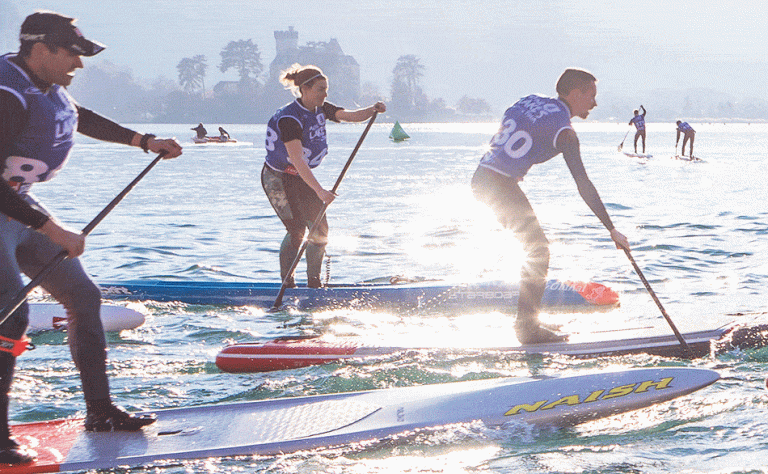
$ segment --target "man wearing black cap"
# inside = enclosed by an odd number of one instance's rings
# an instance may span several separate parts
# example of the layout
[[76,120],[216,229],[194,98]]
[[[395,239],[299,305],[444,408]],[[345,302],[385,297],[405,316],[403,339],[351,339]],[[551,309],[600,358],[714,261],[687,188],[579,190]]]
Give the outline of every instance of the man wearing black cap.
[[[133,416],[112,404],[106,372],[106,342],[100,316],[100,291],[87,275],[77,257],[84,252],[85,237],[62,226],[28,192],[33,183],[49,180],[63,167],[70,153],[75,130],[93,138],[139,147],[154,153],[166,152],[165,158],[175,158],[183,151],[174,139],[156,139],[154,135],[134,132],[77,104],[64,89],[71,83],[76,70],[83,67],[81,56],[92,56],[104,50],[103,45],[85,38],[74,24],[74,19],[52,12],[36,12],[26,18],[21,28],[19,53],[0,56],[0,175],[0,278],[0,307],[4,307],[24,288],[20,273],[33,277],[64,248],[69,256],[40,285],[66,308],[68,315],[68,340],[75,365],[79,369],[87,410],[85,428],[90,431],[135,431],[154,421],[154,416]],[[28,321],[28,307],[25,302],[0,328],[0,463],[18,464],[30,462],[34,459],[11,438],[8,426],[8,395],[17,357],[27,345],[24,336]]]

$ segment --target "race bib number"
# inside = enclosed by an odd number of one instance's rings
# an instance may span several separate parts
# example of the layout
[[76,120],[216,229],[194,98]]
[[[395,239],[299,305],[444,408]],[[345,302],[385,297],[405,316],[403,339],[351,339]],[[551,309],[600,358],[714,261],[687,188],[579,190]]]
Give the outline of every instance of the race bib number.
[[266,146],[267,151],[275,151],[275,144],[279,138],[279,137],[276,131],[269,127],[267,127]]
[[521,158],[529,152],[533,145],[533,140],[530,134],[524,130],[517,130],[517,124],[514,119],[509,118],[502,123],[502,128],[491,140],[491,145],[502,147],[507,155],[512,158],[517,159]]
[[9,156],[5,162],[5,169],[3,173],[2,178],[15,188],[19,190],[22,185],[30,185],[34,183],[50,179],[57,173],[61,166],[54,170],[50,170],[48,165],[42,161],[25,157],[15,156]]

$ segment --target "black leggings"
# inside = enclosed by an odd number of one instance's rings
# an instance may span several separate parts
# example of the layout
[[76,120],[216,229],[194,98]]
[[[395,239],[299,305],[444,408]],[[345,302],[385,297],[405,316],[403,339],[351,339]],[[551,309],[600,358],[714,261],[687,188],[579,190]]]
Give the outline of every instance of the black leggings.
[[642,150],[644,154],[645,152],[646,137],[646,133],[645,129],[642,129],[637,131],[634,138],[634,148],[636,153],[637,151],[637,146],[638,140],[641,136],[642,138]]
[[[288,271],[302,244],[306,230],[311,228],[319,213],[324,209],[324,204],[315,193],[300,176],[275,171],[265,164],[262,171],[262,186],[273,208],[287,230],[287,234],[281,246],[280,252],[281,278],[285,279]],[[308,278],[319,277],[329,231],[327,219],[324,215],[315,231],[308,238],[308,244],[306,253]]]
[[538,317],[545,288],[550,256],[549,243],[528,200],[515,179],[507,177],[481,166],[476,171],[472,179],[472,187],[475,197],[489,206],[495,213],[499,221],[505,228],[513,230],[516,236],[522,243],[527,254],[527,258],[521,270],[520,291],[518,302],[518,325],[538,324]]

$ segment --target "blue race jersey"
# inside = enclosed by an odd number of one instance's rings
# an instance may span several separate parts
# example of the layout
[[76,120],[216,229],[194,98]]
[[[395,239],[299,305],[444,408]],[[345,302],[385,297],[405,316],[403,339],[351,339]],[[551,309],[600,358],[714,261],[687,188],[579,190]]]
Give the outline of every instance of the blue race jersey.
[[678,125],[677,130],[686,134],[691,132],[695,132],[693,128],[686,122],[682,122]]
[[285,117],[295,120],[300,126],[302,130],[301,140],[303,151],[303,157],[311,169],[317,167],[328,153],[326,130],[326,117],[321,107],[316,112],[310,111],[301,105],[297,100],[278,110],[269,121],[267,126],[266,149],[267,153],[266,158],[267,165],[278,171],[298,174],[288,159],[288,154],[284,143],[280,136],[278,122]]
[[638,131],[646,129],[645,128],[645,121],[643,116],[639,114],[635,116],[630,120],[630,124],[634,125]]
[[572,129],[570,118],[570,111],[567,105],[559,99],[535,95],[530,95],[518,101],[505,112],[500,129],[490,141],[490,150],[481,158],[480,165],[486,167],[506,176],[521,179],[534,164],[545,162],[560,153],[556,146],[559,135],[564,129]]
[[66,163],[74,142],[74,136],[78,123],[78,116],[76,106],[64,87],[54,84],[44,93],[37,88],[25,72],[7,59],[13,55],[0,56],[0,88],[13,94],[21,103],[27,112],[28,120],[20,134],[11,144],[6,156],[0,156],[0,175],[21,194],[25,194],[33,183],[50,180]]

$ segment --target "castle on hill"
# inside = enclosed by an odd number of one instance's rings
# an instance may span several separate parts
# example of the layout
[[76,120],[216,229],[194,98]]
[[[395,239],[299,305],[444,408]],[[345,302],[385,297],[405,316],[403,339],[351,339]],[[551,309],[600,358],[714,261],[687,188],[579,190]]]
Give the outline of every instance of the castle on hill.
[[336,38],[332,38],[327,42],[310,42],[303,46],[298,45],[298,32],[290,25],[287,31],[274,31],[276,54],[269,67],[269,77],[264,89],[282,99],[277,105],[279,107],[292,99],[290,92],[285,91],[279,80],[280,73],[296,63],[303,65],[317,65],[329,79],[329,92],[328,101],[346,108],[354,108],[360,96],[360,68],[358,62],[351,56],[345,54]]

